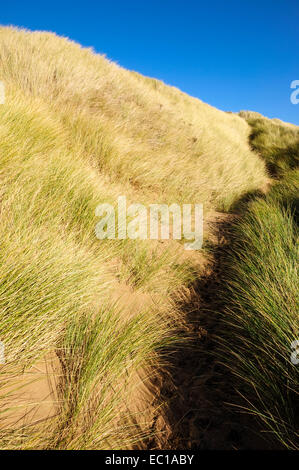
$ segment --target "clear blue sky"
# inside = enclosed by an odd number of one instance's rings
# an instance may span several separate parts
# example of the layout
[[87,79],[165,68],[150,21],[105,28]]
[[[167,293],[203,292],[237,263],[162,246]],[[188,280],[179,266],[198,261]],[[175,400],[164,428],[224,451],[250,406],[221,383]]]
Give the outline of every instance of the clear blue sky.
[[299,106],[290,103],[290,83],[294,80],[299,80],[299,0],[122,0],[85,0],[80,2],[65,0],[38,1],[28,0],[7,0],[0,5],[0,23],[4,25],[15,25],[34,30],[49,30],[77,41],[86,46],[93,46],[97,52],[105,53],[108,57],[125,67],[162,80],[221,109],[235,111],[246,109],[258,111],[269,117],[277,117],[299,125]]

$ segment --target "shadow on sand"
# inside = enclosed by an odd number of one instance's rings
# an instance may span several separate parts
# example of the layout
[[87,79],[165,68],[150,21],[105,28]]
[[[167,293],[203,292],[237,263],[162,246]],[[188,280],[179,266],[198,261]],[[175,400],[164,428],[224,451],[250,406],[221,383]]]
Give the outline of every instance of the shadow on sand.
[[218,293],[222,284],[226,247],[230,242],[230,230],[238,216],[223,214],[217,220],[211,223],[215,239],[212,264],[190,289],[191,294],[189,300],[180,304],[180,308],[186,319],[187,328],[182,333],[190,338],[187,345],[170,352],[169,368],[161,378],[160,400],[167,402],[164,413],[155,420],[152,431],[158,434],[148,444],[148,449],[159,449],[238,450],[271,449],[278,447],[264,438],[256,418],[242,412],[231,404],[244,405],[235,389],[235,379],[227,368],[219,362],[220,347],[216,337],[222,335],[220,318],[220,314],[224,307]]

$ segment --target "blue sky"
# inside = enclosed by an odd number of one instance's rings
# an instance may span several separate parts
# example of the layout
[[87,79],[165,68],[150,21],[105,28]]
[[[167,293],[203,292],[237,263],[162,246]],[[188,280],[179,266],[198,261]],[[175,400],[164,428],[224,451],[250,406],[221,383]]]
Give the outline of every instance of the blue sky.
[[34,30],[49,30],[77,41],[86,46],[93,46],[97,52],[104,53],[111,59],[123,66],[149,76],[155,77],[223,110],[237,111],[241,109],[255,110],[269,117],[276,117],[299,125],[299,105],[291,104],[290,97],[291,91],[290,85],[293,80],[299,80],[299,0],[138,0],[104,0],[86,0],[78,2],[66,0],[36,1],[31,0],[23,1],[14,0],[0,3],[0,24],[5,25],[15,25]]

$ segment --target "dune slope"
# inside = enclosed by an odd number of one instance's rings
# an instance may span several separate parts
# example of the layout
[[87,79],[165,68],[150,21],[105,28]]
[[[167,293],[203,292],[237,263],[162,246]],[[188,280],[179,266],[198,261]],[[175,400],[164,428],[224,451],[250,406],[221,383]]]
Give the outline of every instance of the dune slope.
[[[0,405],[3,418],[0,427],[0,448],[76,448],[102,449],[138,446],[151,431],[152,415],[161,404],[152,399],[155,393],[146,386],[148,380],[162,365],[163,351],[174,338],[176,326],[183,320],[177,307],[177,300],[181,292],[202,268],[201,257],[197,252],[187,258],[180,241],[98,240],[94,232],[96,223],[95,208],[102,202],[114,203],[119,195],[126,195],[128,203],[203,203],[206,217],[214,210],[227,211],[242,195],[264,187],[268,180],[264,163],[248,144],[250,127],[241,117],[222,112],[163,83],[123,69],[91,50],[50,33],[29,31],[1,27],[0,32],[1,80],[5,87],[5,103],[0,106],[0,176],[1,180],[0,273],[0,339],[5,346],[5,364],[0,365]],[[31,383],[33,370],[45,370],[43,380],[50,376],[55,382],[44,395],[35,396],[39,381]],[[20,399],[20,384],[27,380],[28,399]],[[54,363],[53,368],[40,365]],[[43,409],[46,400],[51,405]]]

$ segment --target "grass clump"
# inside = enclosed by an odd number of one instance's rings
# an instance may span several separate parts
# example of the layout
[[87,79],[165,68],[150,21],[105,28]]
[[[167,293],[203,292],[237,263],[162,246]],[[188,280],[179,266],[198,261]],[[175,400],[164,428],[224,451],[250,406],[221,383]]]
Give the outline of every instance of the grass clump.
[[298,418],[299,367],[291,362],[291,342],[299,339],[298,255],[298,191],[299,187],[298,168],[298,129],[262,118],[254,113],[246,113],[245,117],[253,128],[252,145],[262,153],[270,170],[280,179],[275,181],[267,195],[251,198],[243,215],[232,228],[230,245],[226,254],[224,274],[224,286],[221,295],[225,305],[223,316],[225,334],[221,341],[223,347],[225,363],[239,379],[240,392],[246,400],[245,409],[259,417],[266,431],[271,433],[285,447],[291,449],[299,449]]
[[296,169],[299,165],[299,131],[298,127],[275,119],[267,119],[257,113],[247,112],[244,111],[239,113],[248,123],[251,127],[252,131],[250,135],[250,142],[254,150],[260,153],[265,160],[268,169],[272,176],[277,177],[282,177],[286,171]]
[[138,413],[132,416],[127,404],[130,400],[130,394],[136,393],[136,372],[155,358],[155,354],[169,344],[169,331],[161,321],[156,321],[156,328],[159,323],[159,332],[153,325],[149,312],[124,321],[118,305],[105,305],[93,316],[86,314],[74,317],[67,325],[58,351],[63,373],[59,388],[61,408],[57,427],[54,431],[52,444],[53,448],[82,449],[105,449],[113,445],[117,448],[126,448],[146,435],[145,431],[133,425]]
[[288,447],[295,448],[298,437],[296,425],[298,421],[298,410],[297,406],[298,396],[299,374],[298,367],[290,362],[291,344],[299,336],[297,272],[298,250],[298,228],[294,222],[291,211],[282,207],[278,201],[268,199],[253,202],[242,220],[233,228],[231,245],[227,259],[225,281],[227,290],[224,295],[226,306],[224,320],[228,325],[227,329],[231,334],[226,345],[226,357],[231,368],[248,385],[246,397],[254,396],[253,400],[247,402],[247,408],[258,415],[266,425],[267,429],[275,433],[279,440]]

